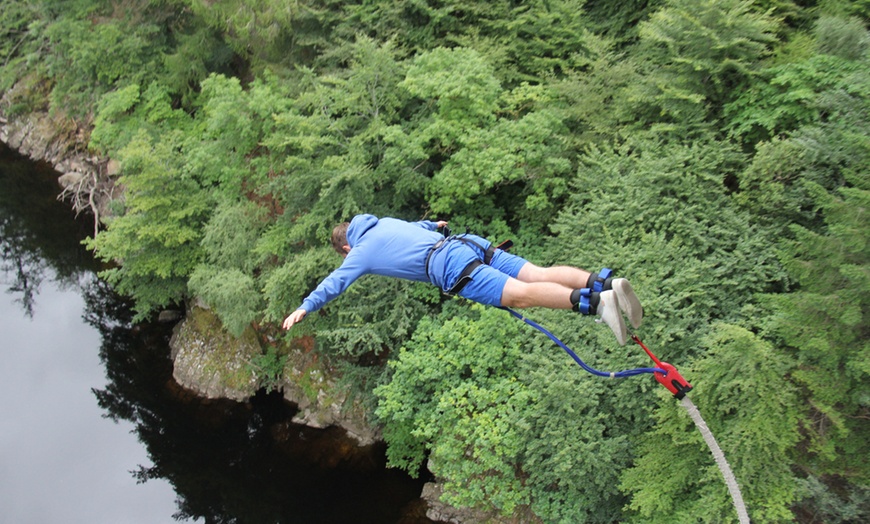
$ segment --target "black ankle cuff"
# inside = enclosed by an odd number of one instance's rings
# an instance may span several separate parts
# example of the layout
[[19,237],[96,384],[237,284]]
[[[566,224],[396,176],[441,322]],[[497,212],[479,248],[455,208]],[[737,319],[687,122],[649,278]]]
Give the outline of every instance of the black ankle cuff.
[[591,274],[587,280],[586,287],[598,292],[612,289],[612,282],[613,278],[611,269],[604,268],[600,274],[596,272]]
[[589,288],[572,290],[571,299],[573,311],[586,315],[593,315],[597,313],[597,308],[600,302],[600,293]]

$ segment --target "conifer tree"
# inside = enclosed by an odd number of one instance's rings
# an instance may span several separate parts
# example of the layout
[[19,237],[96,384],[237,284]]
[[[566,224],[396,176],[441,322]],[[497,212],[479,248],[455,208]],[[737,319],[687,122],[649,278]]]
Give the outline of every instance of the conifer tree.
[[653,104],[650,108],[637,107],[641,113],[654,108],[669,122],[679,123],[684,130],[707,120],[719,118],[722,105],[738,93],[740,86],[755,74],[758,62],[770,52],[780,21],[769,14],[757,12],[750,0],[670,0],[647,20],[639,23],[640,52],[650,57],[649,80],[636,86],[635,95],[639,102]]
[[[787,378],[797,365],[794,359],[744,328],[718,323],[705,342],[704,356],[681,370],[682,375],[692,377],[693,390],[689,394],[724,452],[739,485],[752,522],[789,522],[795,517],[789,508],[798,499],[799,481],[790,468],[790,454],[800,438],[800,413],[797,388]],[[736,513],[723,477],[699,431],[679,404],[663,390],[659,390],[661,401],[655,411],[656,426],[640,439],[638,457],[633,466],[622,474],[621,488],[633,496],[629,507],[645,522],[668,522],[698,519],[707,522],[737,522]]]
[[145,318],[155,309],[183,299],[187,294],[187,278],[204,256],[200,244],[203,223],[208,217],[211,205],[209,196],[195,181],[183,176],[178,159],[173,153],[174,145],[169,135],[155,142],[143,132],[118,153],[125,171],[119,181],[125,186],[125,208],[122,214],[111,219],[106,230],[89,240],[88,245],[104,262],[119,263],[118,267],[106,270],[102,274],[119,292],[135,298],[138,321]]
[[866,174],[850,177],[856,186],[842,188],[834,195],[811,183],[810,190],[824,214],[827,229],[818,232],[799,226],[792,227],[796,238],[783,244],[783,259],[798,287],[794,292],[767,297],[775,312],[771,327],[793,353],[799,367],[791,374],[796,383],[804,388],[809,410],[803,427],[810,441],[809,455],[800,459],[817,475],[831,474],[840,475],[857,483],[866,483],[869,473],[866,462],[857,458],[864,455],[868,438],[867,405],[870,345],[867,330],[870,307],[870,244],[866,225],[870,191]]

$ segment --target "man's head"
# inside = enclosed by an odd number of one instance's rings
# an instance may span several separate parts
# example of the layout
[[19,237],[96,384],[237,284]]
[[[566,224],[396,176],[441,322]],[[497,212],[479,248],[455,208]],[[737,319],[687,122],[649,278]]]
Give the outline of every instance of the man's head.
[[349,247],[347,239],[347,232],[350,222],[344,222],[335,226],[332,233],[331,242],[333,247],[339,255],[346,256],[349,250]]

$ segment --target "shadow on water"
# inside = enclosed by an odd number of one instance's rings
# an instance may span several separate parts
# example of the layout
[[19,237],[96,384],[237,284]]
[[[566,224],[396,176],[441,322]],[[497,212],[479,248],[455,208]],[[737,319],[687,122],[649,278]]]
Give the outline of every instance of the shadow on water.
[[86,302],[85,320],[101,333],[100,357],[106,372],[106,388],[94,391],[98,404],[110,419],[131,421],[153,464],[132,473],[138,480],[165,479],[175,488],[178,510],[174,518],[219,523],[429,523],[419,497],[424,482],[385,467],[385,451],[382,445],[359,448],[338,428],[320,430],[290,423],[296,409],[277,394],[256,396],[251,402],[211,401],[196,397],[174,383],[168,344],[172,326],[154,323],[132,323],[130,304],[93,275],[97,264],[79,242],[90,233],[88,220],[75,221],[67,206],[54,200],[58,190],[55,171],[17,156],[0,143],[0,227],[3,270],[12,277],[4,285],[26,312],[32,314],[41,281],[49,277],[80,291]]

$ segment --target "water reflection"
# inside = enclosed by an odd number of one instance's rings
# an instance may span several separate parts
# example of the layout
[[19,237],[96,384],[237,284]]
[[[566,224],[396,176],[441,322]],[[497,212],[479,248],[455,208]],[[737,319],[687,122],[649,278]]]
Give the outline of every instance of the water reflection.
[[48,166],[26,161],[12,152],[4,145],[0,144],[0,223],[0,268],[4,276],[3,284],[28,317],[32,317],[36,298],[47,271],[52,270],[52,277],[62,286],[77,286],[79,278],[86,272],[94,269],[95,263],[80,242],[87,233],[80,222],[75,221],[69,208],[57,202],[55,196],[59,190],[58,186]]
[[[19,246],[28,242],[26,238],[16,236],[21,233],[8,221],[0,219],[0,251],[2,251],[2,264],[0,268],[5,276],[3,283],[7,286],[7,293],[16,295],[15,301],[21,305],[27,317],[32,318],[35,298],[39,287],[42,282],[45,269],[41,259],[31,251],[15,249]],[[13,276],[12,280],[8,280],[9,276]]]
[[384,448],[376,446],[361,450],[338,429],[318,430],[289,423],[295,410],[278,395],[260,395],[248,403],[202,400],[179,387],[172,379],[168,343],[172,326],[154,323],[133,324],[129,304],[100,280],[90,276],[96,264],[79,242],[88,234],[89,224],[76,224],[66,206],[55,201],[57,187],[51,174],[39,178],[30,171],[35,167],[0,146],[0,227],[4,284],[26,314],[32,316],[42,283],[52,279],[78,292],[85,302],[84,321],[98,331],[100,339],[99,355],[106,374],[106,386],[92,390],[106,418],[131,422],[153,465],[139,467],[133,474],[140,483],[163,478],[171,484],[176,494],[176,520],[192,519],[212,523],[429,523],[419,499],[422,484],[399,471],[385,469]]
[[167,482],[155,482],[138,488],[128,471],[149,460],[142,445],[130,434],[130,423],[114,424],[100,418],[103,414],[89,388],[105,384],[104,370],[98,358],[99,334],[82,320],[83,292],[95,283],[93,260],[79,243],[86,231],[78,226],[67,206],[54,200],[57,193],[56,174],[47,166],[34,164],[0,148],[0,289],[0,332],[4,337],[0,349],[4,372],[0,387],[0,398],[7,400],[0,405],[0,460],[0,505],[4,522],[29,523],[150,522],[164,521],[173,512],[175,496]]
[[167,479],[175,488],[179,507],[176,519],[203,518],[207,522],[273,523],[277,522],[348,523],[426,522],[422,508],[413,508],[423,486],[397,471],[385,469],[383,448],[358,449],[339,429],[318,430],[289,423],[295,410],[278,395],[260,395],[247,404],[203,400],[180,388],[171,378],[171,363],[167,348],[171,329],[162,325],[130,323],[131,311],[101,283],[88,289],[88,321],[100,331],[103,342],[100,351],[110,381],[105,389],[95,391],[99,403],[111,418],[132,421],[154,465],[140,468],[135,475],[142,482],[155,478]]

